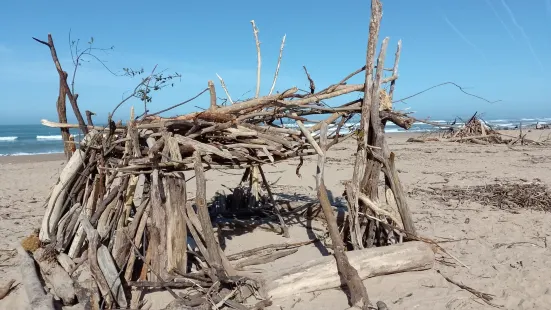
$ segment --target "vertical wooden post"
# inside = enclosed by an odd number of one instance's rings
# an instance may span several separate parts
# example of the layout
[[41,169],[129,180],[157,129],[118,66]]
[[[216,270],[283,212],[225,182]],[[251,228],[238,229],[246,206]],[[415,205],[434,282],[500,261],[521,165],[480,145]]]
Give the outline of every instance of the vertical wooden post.
[[324,163],[326,159],[327,137],[327,125],[324,121],[321,125],[320,138],[320,148],[324,151],[318,157],[317,172],[316,174],[318,198],[326,219],[329,233],[331,238],[338,271],[341,276],[342,281],[345,283],[349,290],[350,296],[350,305],[357,306],[367,310],[371,304],[368,295],[367,291],[357,271],[349,262],[348,258],[345,253],[345,247],[338,228],[337,221],[328,197],[326,188],[324,184]]
[[210,262],[209,260],[210,267],[215,269],[219,275],[223,271],[222,260],[219,250],[218,251],[219,246],[217,243],[209,213],[208,212],[206,201],[206,182],[203,169],[201,155],[200,157],[199,151],[195,151],[195,167],[196,191],[196,197],[195,199],[197,207],[197,212],[205,240],[207,251],[209,254]]
[[210,96],[210,105],[209,110],[214,110],[217,108],[216,101],[217,103],[216,92],[215,87],[213,81],[208,80],[208,85]]
[[321,122],[320,135],[320,147],[323,152],[323,154],[319,154],[318,157],[317,169],[316,178],[316,190],[319,190],[320,185],[322,182],[322,180],[324,172],[324,167],[326,158],[327,146],[327,140],[328,126],[326,122]]
[[[59,92],[58,98],[56,104],[58,114],[59,122],[62,123],[67,123],[66,106],[66,95],[65,90],[63,86],[63,81],[60,75]],[[71,140],[70,132],[68,128],[61,128],[61,133],[64,146],[64,153],[67,159],[70,159],[73,153],[72,149],[74,145]]]
[[371,17],[370,21],[368,42],[366,56],[364,96],[361,113],[360,130],[358,136],[358,145],[352,181],[354,191],[351,193],[346,193],[350,196],[350,200],[349,225],[351,242],[354,249],[363,249],[362,238],[360,233],[358,199],[358,192],[360,189],[360,182],[366,170],[367,160],[367,140],[369,132],[370,116],[370,110],[372,101],[373,75],[376,45],[382,16],[382,3],[378,0],[372,0],[371,5]]

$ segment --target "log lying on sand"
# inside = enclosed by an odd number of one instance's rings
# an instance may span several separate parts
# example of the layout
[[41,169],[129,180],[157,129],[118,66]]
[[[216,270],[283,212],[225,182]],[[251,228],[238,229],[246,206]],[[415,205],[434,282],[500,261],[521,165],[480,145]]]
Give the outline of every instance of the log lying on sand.
[[16,247],[20,258],[20,270],[22,278],[21,282],[29,301],[30,307],[27,309],[38,310],[54,310],[53,297],[45,293],[42,285],[36,271],[35,262],[23,248],[20,244]]
[[[350,263],[358,272],[362,280],[373,277],[403,272],[424,270],[432,268],[434,263],[434,252],[431,246],[425,243],[417,241],[413,241],[395,245],[352,251],[346,253]],[[281,298],[287,298],[292,295],[340,287],[342,283],[338,273],[335,259],[332,255],[315,260],[309,261],[303,264],[279,271],[269,276],[266,280],[267,295],[274,299]]]

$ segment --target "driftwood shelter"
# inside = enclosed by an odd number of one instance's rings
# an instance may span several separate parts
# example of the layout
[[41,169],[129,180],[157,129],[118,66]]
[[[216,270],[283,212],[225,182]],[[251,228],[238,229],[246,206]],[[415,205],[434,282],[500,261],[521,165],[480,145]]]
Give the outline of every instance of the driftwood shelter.
[[[60,76],[59,123],[43,121],[43,125],[61,128],[69,145],[68,128],[79,128],[85,136],[76,149],[66,149],[69,159],[50,195],[39,233],[24,240],[20,249],[24,285],[33,309],[54,309],[54,299],[65,306],[78,305],[86,309],[140,309],[143,288],[155,288],[169,291],[175,299],[166,309],[261,309],[269,305],[271,299],[344,285],[349,293],[350,303],[365,309],[387,309],[383,302],[372,303],[361,280],[378,275],[431,268],[434,260],[433,247],[415,237],[415,228],[395,166],[394,157],[385,140],[384,127],[389,120],[404,128],[411,126],[412,120],[392,109],[392,97],[398,75],[397,71],[401,46],[399,42],[392,69],[384,69],[388,38],[383,39],[377,60],[375,55],[382,12],[380,0],[373,0],[365,65],[339,82],[318,92],[310,76],[311,93],[301,94],[295,86],[281,93],[259,96],[258,85],[255,98],[241,102],[223,106],[218,105],[214,83],[209,80],[210,109],[166,119],[153,114],[132,118],[124,125],[110,122],[108,127],[94,126],[88,112],[86,123],[78,107],[78,96],[72,92],[57,57],[51,36],[43,43],[49,47]],[[284,216],[288,213],[275,200],[261,166],[306,156],[317,156],[317,198],[332,241],[333,255],[266,279],[261,275],[252,277],[237,270],[252,258],[272,260],[283,255],[279,250],[296,248],[304,244],[286,244],[276,248],[268,246],[229,256],[221,249],[211,220],[218,215],[254,212],[273,219],[283,235],[289,235]],[[348,206],[346,221],[338,224],[324,185],[324,164],[328,148],[350,137],[356,137],[358,145],[354,173],[346,187]],[[223,197],[210,207],[206,195],[205,170],[214,169],[244,169],[242,186],[237,187],[230,197]],[[363,93],[363,98],[334,107],[318,104],[324,100],[353,92]],[[346,122],[354,115],[361,115],[360,128],[346,135],[339,134]],[[68,124],[65,115],[65,97],[68,97],[78,121],[77,125]],[[365,74],[365,83],[348,85],[346,81],[356,74]],[[187,182],[196,182],[196,197],[186,197]],[[307,129],[308,116],[321,114],[326,117]],[[278,125],[283,118],[295,120],[298,130]],[[259,56],[258,31],[252,21]],[[43,278],[49,289],[45,292],[39,278]],[[392,72],[392,77],[383,78],[384,70]],[[390,86],[388,93],[380,87],[388,82]],[[185,295],[176,294],[176,290],[187,290]],[[385,185],[378,186],[382,175]],[[39,272],[32,265],[38,262]]]

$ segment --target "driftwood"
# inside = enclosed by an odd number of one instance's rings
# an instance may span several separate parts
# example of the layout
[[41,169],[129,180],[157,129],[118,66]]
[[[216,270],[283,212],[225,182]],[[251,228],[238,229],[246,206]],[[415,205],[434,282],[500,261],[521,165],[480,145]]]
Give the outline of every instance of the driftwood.
[[43,219],[39,237],[42,242],[50,242],[53,235],[54,237],[57,227],[57,225],[62,215],[63,207],[65,200],[65,195],[67,194],[70,184],[83,164],[84,160],[84,152],[81,150],[77,150],[64,168],[61,173],[58,182],[52,191],[45,214]]
[[17,245],[17,250],[20,260],[20,270],[22,278],[22,285],[29,301],[29,309],[46,310],[54,310],[53,297],[45,293],[36,270],[33,258],[24,250],[22,246]]
[[53,249],[47,250],[49,249],[39,248],[33,254],[35,260],[39,265],[41,272],[45,279],[51,286],[55,295],[59,297],[63,302],[64,304],[69,305],[73,303],[75,299],[75,291],[73,281],[65,270],[58,263],[53,253]]
[[[213,223],[251,215],[259,216],[270,225],[280,227],[284,237],[290,237],[285,217],[262,168],[263,164],[277,164],[295,158],[300,159],[297,176],[305,156],[317,155],[316,190],[328,224],[338,268],[351,293],[351,302],[366,309],[370,304],[366,290],[361,281],[361,271],[348,261],[347,250],[386,245],[403,241],[394,229],[387,229],[382,223],[395,224],[409,232],[415,232],[405,197],[394,164],[394,156],[384,141],[384,125],[390,121],[407,130],[414,121],[406,115],[392,110],[392,94],[395,88],[401,43],[399,43],[391,78],[383,78],[384,59],[388,38],[384,40],[376,65],[375,58],[382,8],[381,1],[373,0],[365,66],[318,92],[312,77],[304,67],[311,90],[307,94],[294,87],[273,94],[277,72],[269,95],[260,95],[260,49],[258,49],[257,87],[254,98],[238,102],[231,99],[223,80],[218,77],[231,105],[219,104],[215,84],[210,80],[203,91],[193,98],[155,113],[147,111],[136,117],[132,106],[129,120],[115,122],[111,113],[106,127],[94,126],[91,112],[87,111],[88,124],[84,123],[77,104],[77,97],[67,85],[66,76],[59,63],[50,35],[47,42],[36,40],[49,47],[60,78],[60,97],[68,96],[79,124],[68,124],[61,116],[59,123],[42,120],[43,125],[64,130],[77,127],[84,135],[82,142],[73,144],[77,149],[67,164],[50,196],[39,234],[42,249],[52,249],[52,260],[63,273],[72,275],[79,266],[89,266],[92,283],[88,292],[80,283],[75,283],[78,300],[94,309],[101,307],[138,308],[144,287],[165,289],[184,306],[216,308],[224,305],[244,310],[239,292],[258,285],[237,272],[236,268],[268,262],[293,253],[297,248],[262,249],[239,261],[226,257],[221,229],[215,234]],[[326,153],[330,147],[355,135],[359,141],[352,181],[346,192],[350,211],[348,230],[339,231],[323,180]],[[214,169],[246,169],[241,183],[249,179],[248,187],[240,184],[229,196],[208,201],[205,172]],[[204,93],[209,93],[208,109],[172,117],[158,116],[196,98]],[[386,213],[374,191],[381,171],[385,177],[385,199],[394,208]],[[322,104],[326,100],[359,91],[364,98],[332,107]],[[170,287],[185,287],[198,295],[193,304],[179,297]],[[347,84],[349,79],[363,71],[366,75],[363,84]],[[194,179],[197,191],[195,197],[187,197],[187,181]],[[360,131],[347,123],[361,112]],[[370,241],[376,234],[393,241],[377,243]],[[255,42],[259,48],[258,30],[253,22]],[[311,120],[310,115],[325,115],[323,121]],[[386,83],[391,83],[389,95],[380,86]],[[185,284],[175,284],[178,277],[189,280]],[[296,129],[286,125],[290,120],[296,124]],[[187,171],[193,171],[194,175],[186,179]],[[276,68],[280,65],[283,42]],[[115,106],[114,113],[126,99]]]
[[[350,264],[358,270],[359,277],[363,280],[373,277],[403,272],[424,270],[432,268],[434,264],[434,253],[432,247],[425,243],[416,241],[389,246],[346,252]],[[295,294],[304,293],[340,287],[342,284],[335,261],[332,257],[324,257],[284,270],[277,270],[266,279],[268,295],[274,298],[285,298]]]

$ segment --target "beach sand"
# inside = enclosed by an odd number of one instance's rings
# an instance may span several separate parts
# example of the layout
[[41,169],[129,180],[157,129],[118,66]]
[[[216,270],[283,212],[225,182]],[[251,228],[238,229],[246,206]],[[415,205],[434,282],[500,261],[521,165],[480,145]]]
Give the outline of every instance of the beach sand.
[[[549,147],[533,146],[480,145],[436,142],[418,143],[406,143],[409,134],[388,134],[388,142],[396,157],[397,167],[406,192],[419,235],[438,240],[451,239],[440,245],[470,268],[465,268],[449,257],[439,253],[434,269],[368,279],[365,283],[372,301],[383,300],[391,310],[406,309],[494,309],[470,293],[446,281],[437,271],[458,282],[483,292],[494,295],[492,302],[506,309],[551,309],[551,248],[547,248],[546,238],[551,242],[551,213],[531,210],[516,210],[512,212],[476,203],[453,201],[445,203],[419,189],[488,184],[498,181],[530,181],[537,179],[551,187],[551,151]],[[12,278],[19,281],[18,260],[9,249],[17,242],[39,227],[44,210],[44,203],[65,162],[61,155],[0,157],[0,285]],[[298,159],[265,168],[268,180],[275,183],[272,190],[280,197],[305,203],[314,199],[316,156],[306,158],[299,178],[295,173]],[[326,185],[335,200],[343,194],[343,181],[351,179],[354,161],[355,141],[351,140],[335,146],[329,151],[326,167]],[[270,309],[349,309],[346,296],[341,290],[335,289],[274,300]],[[299,225],[291,227],[291,238],[287,239],[269,231],[257,229],[252,233],[234,237],[226,241],[228,254],[269,244],[300,241],[308,238],[305,229]],[[241,175],[240,170],[207,171],[207,194],[211,197],[217,190],[226,191],[239,183]],[[253,266],[255,270],[282,268],[322,256],[321,251],[312,245],[300,248],[298,252],[269,264]],[[24,292],[20,286],[0,302],[0,309],[21,309],[25,301]],[[172,299],[166,293],[155,293],[148,296],[154,309],[160,309]],[[537,141],[551,132],[534,129],[528,136]],[[195,197],[193,180],[188,187],[188,197]],[[519,135],[512,130],[509,135]]]

